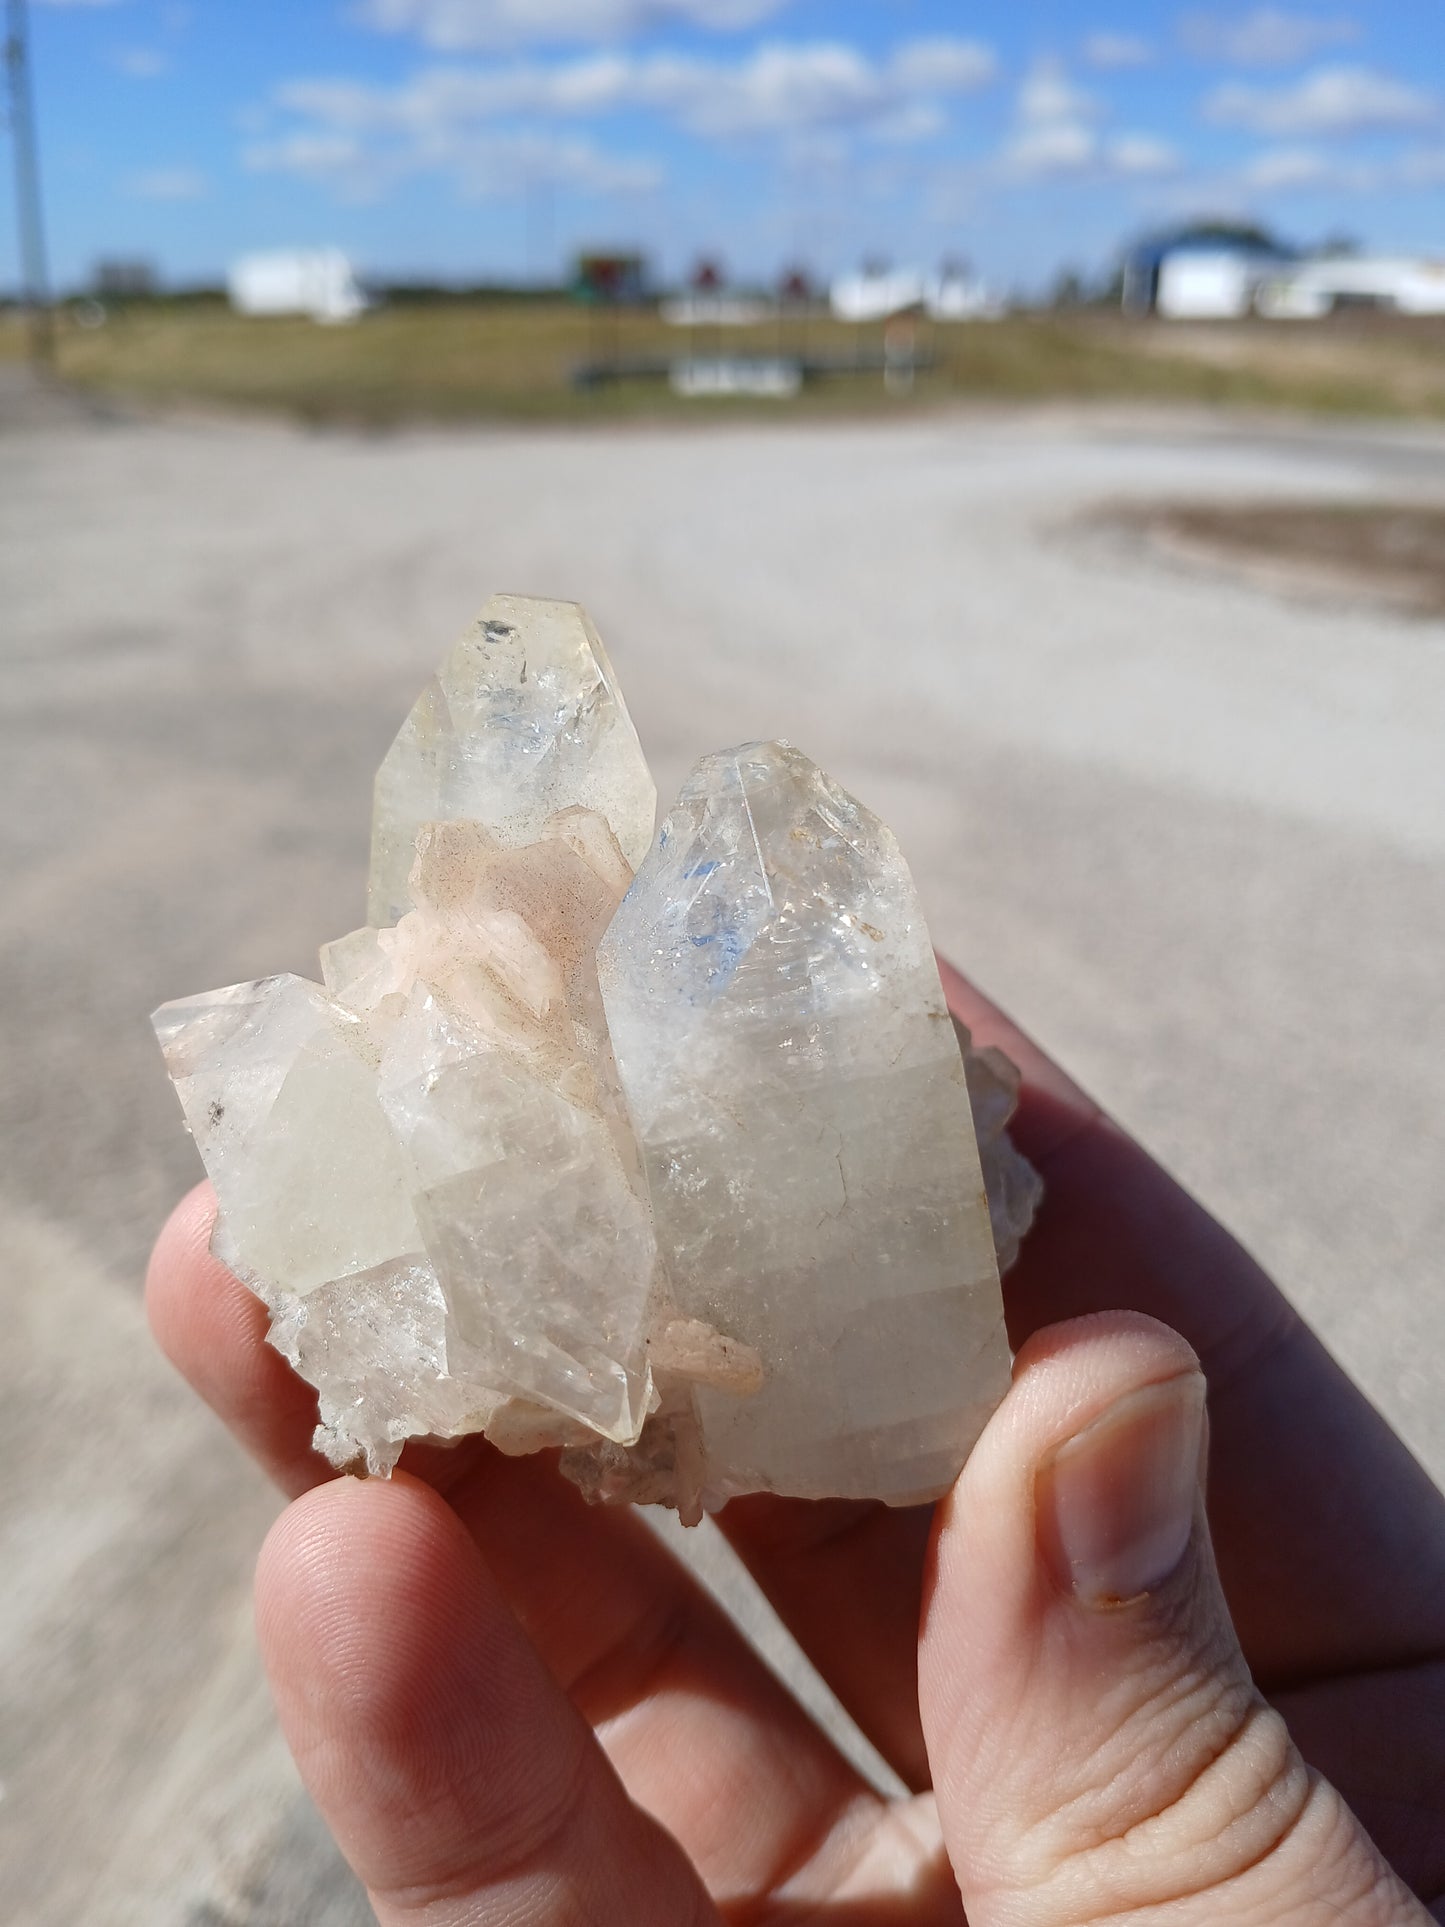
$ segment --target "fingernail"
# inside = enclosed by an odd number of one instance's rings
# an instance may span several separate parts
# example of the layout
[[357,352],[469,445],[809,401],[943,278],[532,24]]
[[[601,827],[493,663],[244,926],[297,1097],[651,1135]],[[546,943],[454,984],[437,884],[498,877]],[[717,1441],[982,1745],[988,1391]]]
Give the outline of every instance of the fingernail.
[[1039,1520],[1045,1551],[1061,1580],[1085,1606],[1098,1609],[1120,1604],[1157,1589],[1176,1570],[1190,1541],[1199,1486],[1205,1387],[1202,1375],[1195,1371],[1126,1395],[1055,1451],[1039,1472],[1037,1489]]

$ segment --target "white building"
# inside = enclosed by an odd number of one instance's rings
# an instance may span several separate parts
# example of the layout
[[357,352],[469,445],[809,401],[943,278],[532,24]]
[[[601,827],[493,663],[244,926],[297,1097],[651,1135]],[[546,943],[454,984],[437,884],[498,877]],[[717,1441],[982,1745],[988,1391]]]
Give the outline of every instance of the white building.
[[885,320],[891,316],[923,305],[925,297],[925,278],[921,272],[910,269],[886,270],[865,268],[859,272],[838,277],[830,287],[830,305],[837,319],[858,323]]
[[1267,278],[1258,290],[1257,305],[1259,313],[1275,319],[1314,319],[1326,316],[1342,305],[1368,305],[1405,315],[1445,315],[1445,259],[1340,255],[1303,260]]
[[925,311],[932,320],[954,321],[998,318],[1004,311],[1003,303],[981,282],[960,268],[947,267],[931,276],[913,268],[867,269],[837,278],[830,287],[830,305],[836,318],[857,323],[881,321],[913,309]]
[[369,306],[348,259],[338,248],[317,248],[254,253],[240,258],[229,268],[228,287],[231,304],[237,312],[252,316],[305,315],[318,322],[337,323],[354,320]]
[[938,274],[928,277],[924,285],[924,305],[929,318],[939,321],[993,320],[1001,318],[1005,311],[1004,301],[976,277],[959,269],[946,268]]
[[1211,249],[1188,247],[1165,253],[1159,264],[1154,306],[1159,316],[1177,320],[1241,319],[1254,311],[1257,293],[1269,275],[1279,272],[1278,257],[1253,250],[1230,247]]

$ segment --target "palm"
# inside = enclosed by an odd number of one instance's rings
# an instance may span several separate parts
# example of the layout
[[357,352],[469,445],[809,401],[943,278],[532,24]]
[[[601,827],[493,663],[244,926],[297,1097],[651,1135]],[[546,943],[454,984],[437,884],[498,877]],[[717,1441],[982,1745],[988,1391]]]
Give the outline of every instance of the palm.
[[[949,974],[950,1003],[980,1041],[1000,1043],[1026,1072],[1017,1135],[1050,1186],[1045,1209],[1006,1290],[1015,1344],[1043,1325],[1105,1308],[1141,1309],[1178,1328],[1200,1354],[1210,1379],[1211,1513],[1220,1568],[1247,1656],[1262,1688],[1281,1705],[1310,1761],[1334,1781],[1416,1892],[1445,1889],[1445,1852],[1430,1808],[1445,1771],[1445,1502],[1245,1254],[965,983]],[[483,1446],[413,1451],[407,1465],[435,1485],[487,1562],[530,1645],[601,1740],[631,1799],[681,1844],[716,1902],[743,1919],[844,1921],[961,1919],[926,1797],[894,1807],[870,1791],[637,1517],[588,1509],[543,1461],[504,1461]],[[760,1498],[730,1504],[719,1522],[820,1671],[904,1782],[923,1793],[930,1781],[918,1704],[917,1645],[929,1542],[929,1513]],[[153,1313],[167,1349],[292,1494],[328,1476],[311,1452],[312,1397],[262,1343],[264,1313],[204,1252],[204,1199],[162,1240],[152,1278]],[[398,1540],[355,1549],[366,1566],[365,1611],[408,1626],[394,1653],[396,1718],[412,1720],[434,1781],[461,1770],[478,1723],[474,1707],[416,1716],[431,1659],[462,1627],[468,1577],[449,1569],[446,1532],[423,1552],[438,1568],[418,1584],[415,1553]],[[566,1757],[549,1760],[529,1824],[510,1822],[513,1858],[556,1853],[568,1776]],[[372,1886],[400,1891],[409,1885],[404,1837]]]

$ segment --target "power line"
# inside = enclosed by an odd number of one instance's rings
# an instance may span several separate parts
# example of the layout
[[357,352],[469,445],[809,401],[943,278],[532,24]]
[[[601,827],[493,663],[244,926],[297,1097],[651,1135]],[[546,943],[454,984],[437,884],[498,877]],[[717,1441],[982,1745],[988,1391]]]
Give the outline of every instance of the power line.
[[48,366],[53,360],[54,344],[29,57],[25,0],[7,0],[4,55],[8,84],[10,122],[14,149],[17,214],[25,305],[29,313],[31,354],[34,361]]

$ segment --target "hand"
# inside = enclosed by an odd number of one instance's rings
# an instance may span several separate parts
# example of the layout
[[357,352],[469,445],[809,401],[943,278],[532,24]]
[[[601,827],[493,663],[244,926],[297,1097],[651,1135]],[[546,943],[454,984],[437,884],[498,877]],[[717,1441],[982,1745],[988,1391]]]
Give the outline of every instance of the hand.
[[[544,1459],[504,1461],[483,1444],[411,1449],[391,1483],[335,1479],[309,1449],[315,1399],[264,1342],[264,1310],[206,1251],[215,1202],[204,1186],[182,1204],[157,1243],[147,1293],[160,1344],[294,1500],[268,1536],[257,1574],[258,1632],[283,1724],[304,1778],[385,1923],[686,1927],[723,1918],[778,1927],[910,1927],[962,1920],[960,1889],[973,1927],[1204,1927],[1229,1922],[1405,1927],[1445,1890],[1445,1500],[1245,1254],[977,992],[946,970],[950,1003],[981,1043],[997,1042],[1025,1072],[1016,1139],[1046,1175],[1047,1203],[1006,1286],[1016,1381],[948,1500],[924,1511],[756,1498],[729,1504],[719,1521],[806,1651],[915,1796],[889,1804],[863,1783],[637,1516],[587,1508]],[[1203,1380],[1208,1380],[1209,1520],[1201,1502]]]

